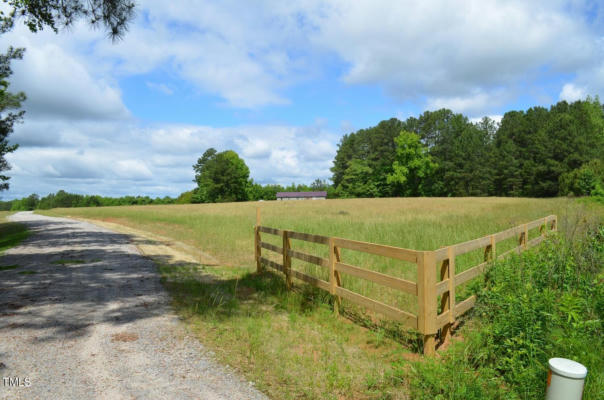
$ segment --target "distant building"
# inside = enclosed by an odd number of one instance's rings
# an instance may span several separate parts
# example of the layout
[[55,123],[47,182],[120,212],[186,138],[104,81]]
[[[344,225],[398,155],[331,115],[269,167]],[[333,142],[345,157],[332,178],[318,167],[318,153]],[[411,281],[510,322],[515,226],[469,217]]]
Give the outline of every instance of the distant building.
[[315,192],[278,192],[276,195],[278,201],[287,200],[310,200],[327,199],[327,191],[317,191]]

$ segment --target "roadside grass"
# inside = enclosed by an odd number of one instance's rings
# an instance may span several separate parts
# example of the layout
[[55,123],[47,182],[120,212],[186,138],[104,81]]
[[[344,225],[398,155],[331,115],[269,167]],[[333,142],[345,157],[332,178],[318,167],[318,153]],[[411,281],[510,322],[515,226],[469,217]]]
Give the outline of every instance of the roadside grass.
[[[202,339],[205,345],[212,349],[220,360],[238,369],[272,399],[406,399],[405,382],[390,379],[393,364],[403,359],[418,357],[397,337],[392,335],[386,326],[369,329],[334,315],[330,296],[324,292],[306,285],[299,285],[292,291],[287,290],[282,277],[268,271],[259,275],[239,269],[185,265],[178,266],[160,265],[162,280],[172,295],[173,305],[195,334]],[[221,277],[215,275],[219,270]]]
[[87,262],[85,260],[73,259],[61,259],[56,261],[51,262],[51,264],[66,265],[79,264],[83,264]]
[[23,275],[31,275],[39,273],[37,271],[25,270],[23,271],[18,272],[18,274]]
[[3,265],[5,266],[0,266],[0,271],[3,271],[15,269],[20,267],[20,265]]
[[10,222],[6,220],[6,217],[12,213],[10,212],[0,212],[0,255],[8,249],[13,247],[17,245],[28,237],[29,233],[25,225],[17,223]]

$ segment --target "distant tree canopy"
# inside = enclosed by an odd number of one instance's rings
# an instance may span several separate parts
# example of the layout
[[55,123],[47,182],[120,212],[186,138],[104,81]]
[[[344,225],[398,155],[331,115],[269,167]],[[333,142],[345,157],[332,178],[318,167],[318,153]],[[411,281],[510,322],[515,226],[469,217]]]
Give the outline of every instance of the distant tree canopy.
[[10,201],[0,201],[0,210],[24,211],[38,209],[85,207],[120,206],[129,205],[149,205],[174,204],[178,201],[168,196],[153,198],[146,196],[136,196],[108,197],[97,195],[85,195],[70,193],[60,189],[57,193],[48,195],[40,198],[37,194],[33,194],[27,197]]
[[229,150],[218,153],[215,149],[211,148],[204,152],[193,167],[196,174],[195,177],[198,187],[192,197],[193,202],[225,202],[244,201],[248,199],[248,191],[249,169],[243,160],[238,156],[236,152]]
[[588,99],[570,104],[563,101],[549,108],[535,107],[525,111],[507,112],[499,125],[487,117],[475,124],[464,116],[445,109],[425,112],[417,118],[412,117],[403,122],[395,119],[380,122],[376,127],[361,130],[344,136],[340,142],[332,170],[336,195],[344,197],[433,196],[515,196],[542,197],[571,194],[588,194],[598,186],[603,186],[602,166],[604,151],[604,110],[598,99]]

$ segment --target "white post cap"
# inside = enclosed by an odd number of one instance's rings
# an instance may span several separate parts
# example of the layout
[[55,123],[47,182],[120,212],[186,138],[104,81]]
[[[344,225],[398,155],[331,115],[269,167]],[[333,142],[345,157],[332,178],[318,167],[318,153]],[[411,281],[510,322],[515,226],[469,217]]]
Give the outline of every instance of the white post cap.
[[568,378],[577,379],[584,379],[587,374],[587,368],[583,365],[575,361],[563,358],[550,358],[549,361],[549,366],[552,371],[557,374]]

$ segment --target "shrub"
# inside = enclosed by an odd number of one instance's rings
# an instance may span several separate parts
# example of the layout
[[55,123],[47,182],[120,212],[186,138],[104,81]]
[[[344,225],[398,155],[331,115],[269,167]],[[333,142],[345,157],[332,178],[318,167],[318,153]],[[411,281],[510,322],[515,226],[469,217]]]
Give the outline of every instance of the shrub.
[[549,357],[563,357],[578,361],[588,368],[584,399],[598,399],[604,391],[604,343],[601,339],[604,332],[604,224],[586,231],[582,237],[570,242],[559,236],[553,236],[537,249],[493,264],[486,273],[484,285],[477,292],[478,299],[469,328],[464,330],[465,341],[454,346],[443,355],[443,359],[416,363],[411,374],[411,392],[418,398],[460,399],[465,398],[508,398],[531,399],[543,398],[545,394]]

